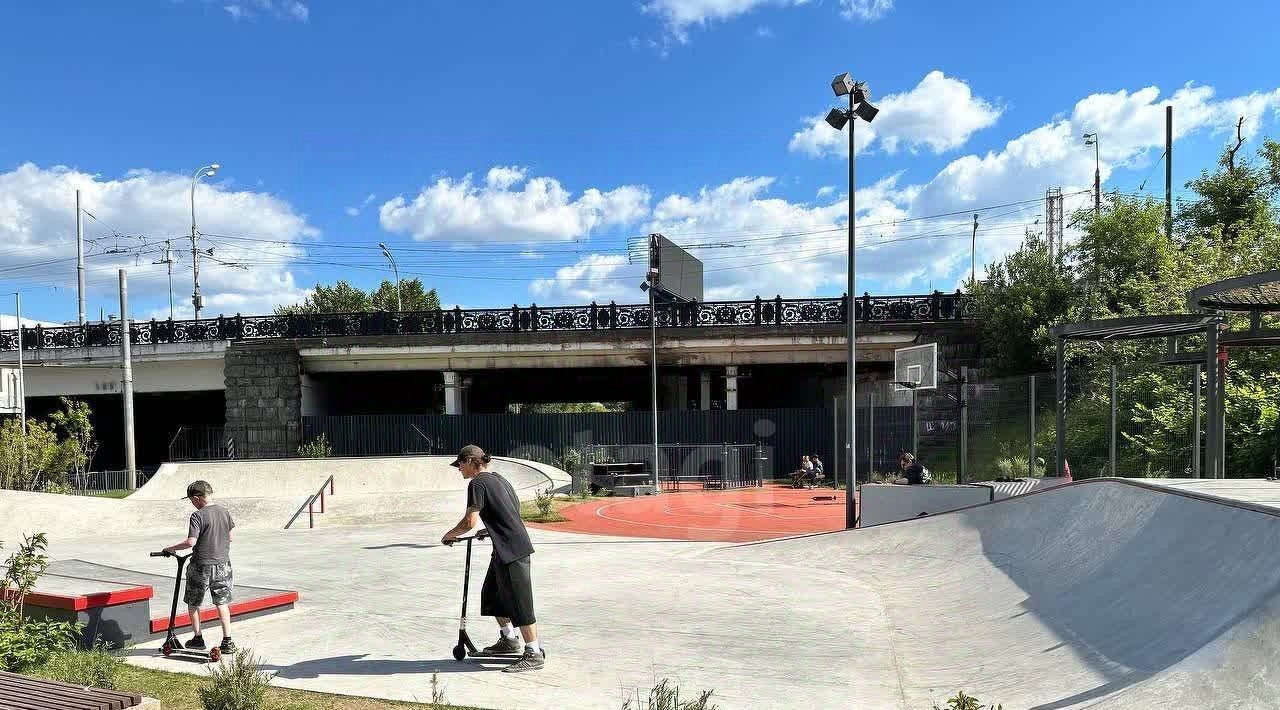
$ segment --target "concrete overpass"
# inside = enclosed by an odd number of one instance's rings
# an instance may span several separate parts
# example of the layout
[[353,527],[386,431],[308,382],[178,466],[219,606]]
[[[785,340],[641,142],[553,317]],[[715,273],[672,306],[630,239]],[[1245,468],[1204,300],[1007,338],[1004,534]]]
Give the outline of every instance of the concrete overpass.
[[[517,403],[592,401],[626,402],[636,409],[649,409],[650,313],[648,305],[591,304],[579,307],[487,309],[394,313],[232,317],[186,321],[146,321],[130,324],[135,385],[141,418],[169,432],[178,426],[281,427],[295,433],[304,416],[363,414],[498,413]],[[774,299],[657,306],[661,409],[721,409],[821,406],[843,390],[845,299]],[[893,350],[914,343],[939,342],[943,360],[972,363],[977,356],[973,306],[962,293],[857,298],[860,381],[886,383],[892,376]],[[91,398],[97,411],[120,392],[118,323],[27,329],[22,332],[28,402],[51,409],[59,395]],[[0,367],[16,364],[17,332],[0,331]],[[278,443],[288,451],[296,445],[296,433]]]

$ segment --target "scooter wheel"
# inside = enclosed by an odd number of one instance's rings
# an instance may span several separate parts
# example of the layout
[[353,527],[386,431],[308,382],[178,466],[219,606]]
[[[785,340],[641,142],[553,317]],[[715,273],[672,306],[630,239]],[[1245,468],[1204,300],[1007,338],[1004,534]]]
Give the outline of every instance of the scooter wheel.
[[161,645],[161,650],[162,654],[167,657],[172,654],[174,649],[167,642]]
[[210,662],[215,663],[220,662],[222,655],[221,648],[215,647],[210,649],[209,654],[209,658]]
[[466,650],[464,645],[460,643],[453,648],[453,656],[456,661],[462,661],[466,656]]

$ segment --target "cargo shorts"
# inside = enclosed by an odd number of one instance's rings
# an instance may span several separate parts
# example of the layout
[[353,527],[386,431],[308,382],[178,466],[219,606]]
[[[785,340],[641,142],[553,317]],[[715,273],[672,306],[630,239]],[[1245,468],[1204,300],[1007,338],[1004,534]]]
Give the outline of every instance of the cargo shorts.
[[215,563],[192,563],[187,567],[184,600],[188,606],[202,606],[207,591],[214,605],[225,605],[231,603],[233,591],[233,571],[230,562],[219,562]]

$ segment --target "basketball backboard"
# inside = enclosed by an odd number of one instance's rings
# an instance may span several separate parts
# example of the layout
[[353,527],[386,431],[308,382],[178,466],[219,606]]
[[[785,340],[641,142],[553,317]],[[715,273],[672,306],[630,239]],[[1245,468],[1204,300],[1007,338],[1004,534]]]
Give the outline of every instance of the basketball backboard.
[[937,343],[895,349],[894,389],[898,391],[909,389],[937,389]]

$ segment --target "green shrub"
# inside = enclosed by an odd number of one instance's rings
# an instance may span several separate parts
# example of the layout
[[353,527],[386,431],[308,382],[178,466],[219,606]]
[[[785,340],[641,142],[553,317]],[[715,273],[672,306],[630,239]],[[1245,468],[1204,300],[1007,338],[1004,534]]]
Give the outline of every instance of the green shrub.
[[90,686],[103,689],[114,689],[116,677],[125,664],[123,660],[111,654],[103,642],[97,642],[91,650],[69,650],[55,652],[44,664],[33,670],[33,674],[51,680],[83,686]]
[[258,670],[258,660],[246,648],[237,652],[233,658],[224,660],[215,669],[211,670],[208,682],[198,688],[199,699],[204,710],[261,710],[264,706],[266,693],[270,684],[270,676]]
[[298,456],[305,458],[327,458],[332,456],[333,452],[332,447],[325,434],[321,434],[312,440],[298,447]]
[[43,492],[53,494],[70,495],[75,492],[72,486],[64,481],[49,480],[44,483]]
[[717,710],[718,706],[709,703],[715,691],[710,690],[700,691],[695,699],[681,701],[679,687],[670,684],[668,679],[659,680],[649,692],[647,699],[640,699],[637,691],[636,697],[624,699],[622,710]]
[[543,491],[537,491],[535,494],[535,501],[540,513],[544,517],[549,516],[552,509],[554,498],[551,487]]
[[980,700],[972,696],[966,695],[963,691],[959,691],[956,696],[949,698],[945,707],[933,704],[933,710],[1003,710],[1003,705],[983,705]]
[[21,671],[44,664],[56,652],[74,648],[79,624],[68,621],[32,620],[24,617],[24,600],[49,565],[46,554],[47,540],[44,533],[36,533],[25,537],[18,550],[5,561],[4,575],[0,582],[0,588],[6,591],[0,595],[0,670]]

